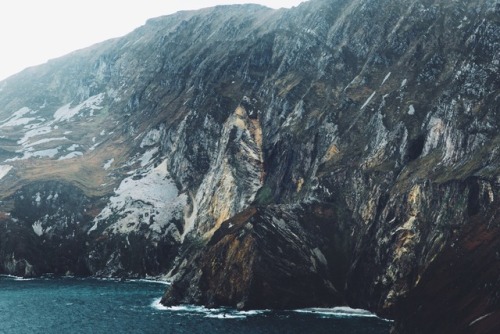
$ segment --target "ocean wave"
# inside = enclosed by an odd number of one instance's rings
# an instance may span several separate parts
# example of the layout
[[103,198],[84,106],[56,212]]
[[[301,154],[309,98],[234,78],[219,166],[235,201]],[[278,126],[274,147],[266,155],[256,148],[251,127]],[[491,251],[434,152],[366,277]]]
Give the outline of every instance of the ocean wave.
[[336,307],[332,308],[307,308],[293,310],[294,312],[312,314],[316,314],[321,316],[342,317],[376,317],[378,316],[366,310],[360,309],[355,309],[348,307]]
[[162,298],[157,298],[152,302],[151,306],[157,310],[163,311],[180,312],[186,313],[193,314],[193,313],[202,315],[207,318],[226,319],[243,319],[248,317],[253,316],[259,315],[271,311],[269,310],[259,310],[239,311],[234,309],[228,308],[208,308],[203,306],[191,305],[163,306],[160,302]]
[[9,279],[9,280],[22,281],[31,281],[36,279],[34,278],[27,278],[18,276],[10,275],[0,275],[0,278]]
[[154,283],[166,285],[171,285],[171,283],[172,282],[163,280],[149,279],[130,279],[125,281],[128,281],[133,282],[150,283]]
[[[187,313],[191,314],[196,313],[208,318],[227,319],[243,319],[251,316],[262,315],[260,314],[271,312],[271,310],[258,310],[240,311],[229,308],[208,308],[203,306],[191,305],[187,305],[165,306],[160,303],[161,298],[157,298],[152,302],[151,306],[156,309],[162,311],[166,311]],[[336,307],[332,308],[308,308],[292,310],[290,312],[317,315],[323,317],[351,318],[354,317],[363,317],[378,318],[378,316],[364,309],[356,309],[348,307]]]
[[215,314],[210,313],[205,316],[207,318],[226,319],[244,319],[248,317],[245,315],[236,314],[222,313],[213,313]]

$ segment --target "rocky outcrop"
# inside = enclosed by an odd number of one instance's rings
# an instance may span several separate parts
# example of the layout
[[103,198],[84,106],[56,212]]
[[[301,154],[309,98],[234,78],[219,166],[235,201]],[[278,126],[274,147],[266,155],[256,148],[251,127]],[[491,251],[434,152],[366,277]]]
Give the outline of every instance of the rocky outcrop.
[[49,273],[60,275],[90,275],[83,251],[86,247],[87,238],[85,233],[89,219],[87,211],[92,211],[94,204],[83,193],[80,189],[67,184],[55,181],[47,181],[45,182],[38,182],[22,188],[1,203],[2,209],[11,209],[8,214],[2,214],[0,228],[0,257],[2,273],[28,277]]
[[[249,218],[267,225],[271,242],[252,247],[261,234],[253,231],[242,241],[236,238],[238,230],[220,228],[190,260],[182,262],[171,290],[167,291],[163,303],[181,302],[252,307],[252,298],[281,307],[296,307],[292,293],[280,292],[279,284],[266,282],[270,288],[265,292],[252,283],[259,280],[260,267],[266,268],[266,277],[285,277],[280,268],[287,267],[289,277],[306,277],[307,286],[315,288],[320,280],[330,293],[322,292],[331,305],[342,303],[373,310],[388,318],[403,319],[395,328],[402,333],[459,332],[490,332],[500,326],[493,318],[499,302],[495,296],[459,294],[454,286],[440,296],[432,286],[456,285],[460,280],[458,290],[485,285],[490,294],[499,287],[496,275],[500,270],[495,249],[499,220],[495,202],[498,197],[498,137],[490,130],[498,126],[496,105],[491,103],[498,92],[498,61],[490,51],[499,49],[498,39],[493,34],[498,31],[498,6],[487,2],[475,3],[474,8],[485,14],[469,11],[469,7],[438,2],[424,3],[416,2],[405,8],[383,2],[331,3],[338,12],[332,13],[328,5],[315,2],[302,6],[317,9],[314,19],[317,24],[308,38],[317,41],[315,62],[307,72],[306,48],[287,62],[301,65],[267,88],[273,98],[259,115],[263,126],[264,183],[255,197],[256,204],[299,203],[305,207],[327,203],[340,210],[343,230],[320,238],[309,238],[295,231],[308,249],[321,249],[320,244],[338,244],[338,240],[347,240],[327,258],[327,264],[340,263],[326,276],[311,269],[304,257],[295,254],[296,240],[283,235],[270,219]],[[447,253],[465,239],[472,226],[491,234],[491,238],[481,239],[485,254],[473,253],[452,258]],[[254,262],[264,254],[276,263],[286,263],[286,255],[275,259],[277,234],[287,241],[280,252],[294,255],[296,262],[268,267]],[[465,274],[468,256],[484,264],[485,276]],[[457,272],[452,265],[446,275],[435,267],[447,261],[459,262],[464,261]],[[298,280],[292,283],[294,291],[308,291],[310,297],[318,292],[305,289]],[[297,220],[290,208],[286,220],[291,230]],[[300,33],[294,42],[280,35],[282,45],[296,45],[301,39]],[[292,22],[303,22],[310,17],[292,20],[294,12],[284,15]],[[425,299],[419,288],[422,284],[430,292]],[[368,26],[373,21],[380,22],[378,30]],[[458,47],[465,40],[467,55]],[[370,18],[360,24],[354,17]],[[330,284],[332,276],[339,277],[336,284]],[[322,305],[326,301],[317,296],[316,303]],[[284,58],[294,53],[287,47]],[[477,42],[482,45],[481,52],[473,45]],[[328,46],[343,46],[333,52]],[[314,219],[310,214],[304,214],[304,220]],[[434,37],[455,36],[446,40]],[[401,305],[411,305],[410,309],[402,309]]]
[[306,208],[284,206],[251,207],[223,223],[200,252],[190,251],[180,269],[179,276],[161,302],[165,304],[190,303],[203,304],[213,307],[229,305],[240,309],[285,308],[309,306],[326,306],[344,303],[343,287],[345,283],[345,276],[338,276],[339,272],[345,272],[347,267],[346,259],[349,246],[345,241],[338,244],[332,244],[330,238],[335,237],[340,240],[345,231],[334,207],[320,204]]
[[[394,308],[392,316],[400,320],[396,325],[397,331],[402,333],[427,332],[480,333],[494,333],[498,330],[499,300],[498,290],[500,286],[498,261],[499,237],[499,227],[492,224],[481,215],[477,215],[457,234],[451,244],[444,246],[443,250],[426,269],[415,286],[403,299],[398,305],[398,309]],[[498,205],[496,205],[495,217],[498,217]],[[424,307],[415,308],[416,304]]]
[[350,305],[365,308],[395,320],[396,333],[491,333],[498,329],[500,262],[498,258],[500,176],[499,125],[500,7],[496,0],[461,1],[311,0],[289,10],[273,10],[259,6],[223,6],[157,18],[123,38],[109,41],[27,70],[4,81],[0,93],[0,272],[34,276],[48,272],[106,276],[170,275],[174,282],[163,298],[165,304],[192,303],[250,308]]

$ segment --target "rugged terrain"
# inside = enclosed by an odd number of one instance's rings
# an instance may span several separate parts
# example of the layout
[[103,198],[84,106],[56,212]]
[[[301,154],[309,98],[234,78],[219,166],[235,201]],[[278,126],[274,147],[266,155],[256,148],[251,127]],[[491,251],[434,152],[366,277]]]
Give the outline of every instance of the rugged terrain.
[[346,305],[368,309],[395,321],[394,333],[498,333],[500,327],[500,5],[497,0],[453,1],[437,0],[311,0],[291,9],[274,10],[255,5],[217,7],[156,18],[123,38],[111,40],[24,71],[0,83],[0,273],[34,277],[42,274],[135,277],[167,275],[174,282],[163,298],[163,304],[192,303],[214,306],[225,305],[246,309]]

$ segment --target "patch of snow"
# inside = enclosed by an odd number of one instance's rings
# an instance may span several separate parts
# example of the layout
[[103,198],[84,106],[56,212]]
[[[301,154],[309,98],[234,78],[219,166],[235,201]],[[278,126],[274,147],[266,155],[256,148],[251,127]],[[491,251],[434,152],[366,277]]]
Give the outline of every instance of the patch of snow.
[[26,125],[35,120],[37,119],[35,118],[17,118],[19,119],[14,119],[10,120],[4,124],[1,125],[0,128],[11,127],[15,126]]
[[104,167],[103,165],[104,170],[108,170],[110,168],[114,161],[114,158],[113,158],[109,160],[104,164]]
[[58,154],[59,148],[52,148],[54,149],[50,149],[38,151],[31,153],[33,157],[47,157],[52,158],[56,155]]
[[158,152],[158,148],[154,148],[145,152],[141,158],[139,159],[142,167],[146,166],[152,161],[154,154],[155,156]]
[[401,84],[400,88],[401,88],[405,87],[407,83],[407,79],[404,79]]
[[384,84],[389,78],[391,76],[391,72],[389,72],[385,77],[382,82],[381,85],[381,86],[384,85]]
[[376,91],[374,91],[361,107],[360,110],[363,110],[370,102],[375,95],[376,93]]
[[96,143],[88,149],[90,150],[88,151],[92,151],[96,149],[94,148],[96,148],[103,142],[98,142]]
[[89,233],[97,228],[99,222],[106,220],[113,216],[118,220],[108,228],[113,232],[127,234],[138,229],[141,224],[147,224],[150,230],[158,234],[165,233],[165,230],[173,226],[170,222],[173,218],[182,219],[183,210],[187,201],[187,196],[179,193],[175,184],[171,179],[167,169],[167,161],[165,160],[155,168],[151,167],[142,174],[138,174],[125,178],[115,191],[115,195],[109,199],[108,204],[94,220],[94,225],[89,231]]
[[13,126],[25,125],[32,121],[33,120],[35,120],[35,118],[29,118],[23,117],[27,114],[31,113],[33,111],[27,107],[24,107],[13,113],[10,117],[5,120],[1,122],[0,128],[8,127]]
[[54,116],[55,121],[59,121],[66,120],[70,119],[78,113],[79,109],[75,108],[71,108],[71,103],[69,103],[64,106],[60,108],[55,112],[53,118]]
[[101,94],[95,95],[89,98],[75,107],[71,109],[71,103],[65,105],[60,108],[55,112],[53,117],[56,122],[69,120],[78,114],[80,111],[88,109],[92,112],[92,111],[102,109],[99,105],[103,102],[104,95],[102,92]]
[[67,160],[75,158],[81,156],[83,156],[83,153],[79,151],[75,151],[63,156],[62,156],[57,160]]
[[413,115],[415,114],[415,110],[413,105],[409,105],[408,115],[409,113],[409,115]]
[[74,144],[72,145],[65,150],[70,151],[74,151],[79,147],[81,146],[78,144]]
[[47,125],[43,126],[40,126],[32,129],[26,132],[25,133],[23,137],[17,143],[24,146],[30,139],[31,138],[41,135],[47,134],[51,132],[52,130],[51,126]]
[[36,221],[38,222],[33,223],[32,227],[35,234],[39,236],[42,236],[44,232],[40,221]]
[[38,151],[24,151],[24,153],[23,157],[17,157],[6,160],[6,162],[9,162],[21,160],[26,160],[35,157],[41,158],[45,157],[50,158],[54,158],[58,153],[60,148],[56,148]]
[[0,165],[0,180],[4,178],[10,171],[13,167],[9,165]]
[[146,135],[143,139],[140,145],[141,149],[148,146],[152,146],[159,143],[161,136],[162,132],[161,130],[163,129],[151,129]]

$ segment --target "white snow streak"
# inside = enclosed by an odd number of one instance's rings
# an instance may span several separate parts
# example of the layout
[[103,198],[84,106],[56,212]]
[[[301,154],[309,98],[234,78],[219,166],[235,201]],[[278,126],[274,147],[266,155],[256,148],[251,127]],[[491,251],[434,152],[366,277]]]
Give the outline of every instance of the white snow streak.
[[32,143],[26,145],[22,145],[26,148],[27,148],[43,144],[54,141],[60,141],[69,140],[65,137],[58,137],[56,138],[48,138],[42,139]]
[[382,87],[387,80],[388,80],[391,75],[391,72],[389,72],[385,77],[382,82],[381,85]]
[[113,158],[109,160],[104,164],[104,167],[103,165],[104,170],[108,170],[110,168],[114,161],[114,158]]
[[360,110],[363,110],[370,102],[375,95],[376,93],[376,91],[374,91],[361,107]]
[[4,178],[10,171],[13,167],[9,165],[0,165],[0,180]]
[[28,131],[24,134],[24,137],[20,139],[17,143],[20,144],[24,146],[30,139],[31,138],[42,135],[50,133],[52,129],[50,125],[44,125],[46,126],[41,126]]
[[480,321],[488,317],[494,313],[492,312],[491,312],[476,319],[469,324],[469,326],[471,326]]

